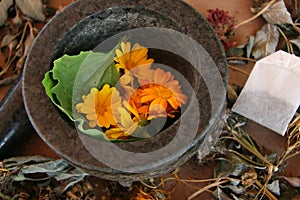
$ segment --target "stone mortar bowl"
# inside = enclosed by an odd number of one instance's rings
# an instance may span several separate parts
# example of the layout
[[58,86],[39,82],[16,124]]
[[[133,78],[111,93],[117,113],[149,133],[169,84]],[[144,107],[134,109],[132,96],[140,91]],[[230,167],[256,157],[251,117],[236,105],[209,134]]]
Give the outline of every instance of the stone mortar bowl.
[[[81,168],[90,174],[106,179],[118,181],[133,181],[146,179],[170,172],[184,163],[198,151],[201,158],[209,152],[209,146],[215,143],[219,135],[220,121],[224,110],[227,82],[227,72],[225,55],[215,32],[208,22],[196,10],[180,0],[111,0],[107,1],[101,0],[79,0],[68,6],[48,23],[40,33],[34,43],[26,61],[23,79],[23,96],[26,110],[30,120],[40,137],[60,156],[72,164]],[[198,127],[190,127],[189,124],[185,125],[185,130],[196,129],[197,134],[187,146],[180,151],[166,152],[168,159],[157,160],[155,164],[144,167],[138,166],[132,166],[132,170],[123,171],[110,167],[96,159],[83,143],[87,142],[96,146],[98,141],[82,134],[78,134],[76,129],[66,121],[62,113],[58,111],[47,96],[41,82],[46,72],[53,67],[53,60],[65,54],[74,55],[81,51],[94,49],[97,44],[120,32],[142,27],[157,27],[175,30],[187,35],[200,44],[212,59],[224,88],[218,93],[218,86],[211,84],[214,80],[214,72],[204,66],[200,75],[193,65],[180,57],[162,51],[158,52],[149,50],[149,54],[159,63],[170,65],[186,78],[196,93],[195,97],[199,106],[199,119],[190,118],[190,121],[199,120]],[[180,118],[172,125],[155,136],[139,141],[113,144],[124,150],[136,153],[143,153],[152,152],[169,144],[175,136],[181,121]],[[198,54],[191,52],[195,58],[210,59]],[[192,108],[187,107],[183,114],[192,112]],[[217,91],[217,96],[211,97],[211,91]],[[186,48],[184,52],[194,51]]]

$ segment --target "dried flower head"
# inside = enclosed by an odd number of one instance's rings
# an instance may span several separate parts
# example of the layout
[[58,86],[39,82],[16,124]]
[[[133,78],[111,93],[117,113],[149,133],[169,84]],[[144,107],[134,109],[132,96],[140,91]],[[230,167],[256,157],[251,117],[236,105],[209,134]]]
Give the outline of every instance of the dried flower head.
[[209,9],[208,11],[208,15],[207,19],[211,24],[215,30],[219,37],[222,43],[225,50],[233,46],[233,44],[230,40],[231,36],[233,35],[234,19],[233,17],[229,15],[228,11],[220,10],[218,8],[214,10],[213,9]]

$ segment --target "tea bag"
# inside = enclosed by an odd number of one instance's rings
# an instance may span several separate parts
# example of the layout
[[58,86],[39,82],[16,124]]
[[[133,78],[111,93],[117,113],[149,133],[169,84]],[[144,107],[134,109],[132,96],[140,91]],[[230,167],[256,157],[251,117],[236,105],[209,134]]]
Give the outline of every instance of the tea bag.
[[232,109],[233,111],[250,119],[284,136],[289,123],[294,115],[300,103],[300,58],[294,55],[282,51],[278,51],[258,61],[255,65],[246,83],[244,88],[238,98]]

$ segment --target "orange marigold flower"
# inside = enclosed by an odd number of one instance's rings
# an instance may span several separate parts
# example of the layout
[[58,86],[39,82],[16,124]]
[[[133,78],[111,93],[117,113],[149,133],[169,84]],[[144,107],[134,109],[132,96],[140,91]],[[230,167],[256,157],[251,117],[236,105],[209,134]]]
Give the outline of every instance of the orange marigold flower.
[[[123,106],[126,108],[118,108],[119,115],[118,124],[113,128],[108,129],[105,133],[106,137],[109,139],[116,139],[125,138],[133,134],[136,130],[141,124],[142,121],[143,123],[143,118],[141,118],[137,110],[137,108],[133,103],[132,107],[127,101],[123,101]],[[132,113],[133,117],[131,115]]]
[[174,75],[170,72],[166,72],[163,70],[159,68],[156,68],[154,72],[152,77],[150,78],[152,79],[144,80],[143,80],[141,84],[144,85],[146,85],[147,88],[149,83],[150,84],[152,83],[162,85],[166,87],[167,88],[171,89],[172,91],[176,91],[181,92],[181,86],[179,83],[179,81],[174,79]]
[[185,96],[182,92],[177,91],[173,91],[170,89],[162,85],[155,84],[151,84],[150,87],[143,89],[141,101],[142,103],[151,101],[150,106],[150,111],[155,104],[159,104],[164,110],[167,110],[168,105],[169,105],[176,110],[181,106],[181,102],[183,104],[185,104],[187,100],[186,94]]
[[76,105],[76,110],[80,113],[86,114],[86,118],[88,119],[90,128],[91,127],[95,127],[97,125],[100,127],[110,128],[110,125],[117,125],[114,114],[119,107],[121,107],[121,100],[119,94],[119,93],[114,87],[110,88],[111,87],[107,84],[103,86],[103,87],[100,91],[96,88],[92,88],[90,92],[87,96],[85,95],[82,96],[83,102]]
[[123,69],[125,73],[130,73],[139,78],[143,79],[147,79],[152,76],[154,70],[150,69],[151,65],[154,61],[152,58],[148,59],[148,48],[146,48],[142,46],[137,43],[131,48],[131,46],[130,42],[121,42],[121,51],[120,49],[116,49],[116,53],[117,57],[115,58],[116,66],[118,70]]
[[149,118],[153,118],[155,116],[165,116],[167,115],[171,117],[174,116],[172,113],[178,109],[181,105],[187,103],[187,96],[181,92],[181,87],[179,81],[175,80],[173,75],[169,72],[165,72],[159,68],[154,71],[152,81],[147,84],[143,85],[143,90],[141,94],[141,102],[143,103],[150,102],[149,109]]

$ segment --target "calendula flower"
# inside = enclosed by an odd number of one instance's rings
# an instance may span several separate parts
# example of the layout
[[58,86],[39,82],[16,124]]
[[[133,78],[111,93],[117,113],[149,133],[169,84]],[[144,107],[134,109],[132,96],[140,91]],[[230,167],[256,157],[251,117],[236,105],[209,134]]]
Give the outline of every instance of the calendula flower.
[[170,72],[165,72],[161,69],[157,68],[154,72],[152,82],[144,85],[141,95],[141,103],[145,103],[149,102],[149,115],[148,119],[155,117],[163,116],[167,116],[173,117],[174,115],[172,113],[177,110],[181,105],[186,103],[187,99],[186,95],[182,93],[180,84],[179,83]]
[[[118,124],[113,128],[108,129],[105,133],[106,137],[109,139],[116,139],[125,138],[133,134],[140,125],[143,125],[144,119],[140,117],[140,116],[135,105],[131,106],[127,101],[123,101],[123,104],[125,108],[118,108],[119,115],[120,117],[118,120]],[[132,118],[131,113],[134,117]]]
[[116,49],[116,53],[117,57],[115,58],[116,66],[118,70],[123,69],[125,73],[130,73],[137,77],[141,79],[147,79],[151,77],[153,73],[153,69],[150,69],[151,65],[154,61],[152,58],[148,59],[148,48],[146,48],[142,46],[137,43],[131,48],[131,46],[130,42],[122,42],[121,45],[121,51],[120,49]]
[[82,96],[83,102],[76,105],[76,108],[79,113],[81,113],[85,114],[87,119],[88,119],[90,128],[91,127],[95,127],[97,124],[99,127],[103,127],[108,128],[112,125],[116,125],[117,124],[114,116],[115,110],[116,110],[121,107],[121,100],[118,92],[114,87],[110,88],[111,87],[107,84],[103,86],[103,87],[100,91],[96,88],[92,88],[90,92],[87,96],[85,95]]
[[166,113],[168,106],[172,106],[171,107],[176,110],[182,105],[180,104],[185,104],[187,99],[186,95],[178,91],[173,91],[170,89],[162,85],[155,84],[151,84],[148,88],[143,89],[141,101],[144,103],[145,102],[151,102],[149,106],[149,110],[153,112],[153,111],[157,110],[155,111],[160,114]]
[[177,91],[181,92],[181,86],[179,83],[179,81],[174,79],[174,75],[170,72],[166,72],[163,70],[159,68],[158,68],[154,70],[153,75],[151,78],[151,79],[141,81],[142,83],[142,85],[146,85],[146,87],[149,87],[149,84],[156,84],[166,86],[164,87],[168,88],[173,91]]

